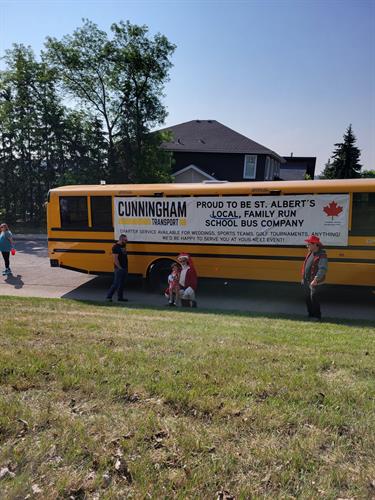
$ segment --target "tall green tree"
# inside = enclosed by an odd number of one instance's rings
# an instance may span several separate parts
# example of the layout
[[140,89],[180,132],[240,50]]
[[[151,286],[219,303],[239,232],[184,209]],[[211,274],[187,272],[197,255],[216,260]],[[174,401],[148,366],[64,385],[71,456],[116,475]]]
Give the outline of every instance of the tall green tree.
[[14,201],[13,192],[17,185],[17,176],[16,172],[17,166],[17,157],[15,149],[15,145],[17,128],[12,118],[13,117],[14,105],[11,86],[5,77],[5,72],[1,72],[0,75],[0,214],[8,220],[12,220],[8,216],[14,212]]
[[97,183],[106,176],[107,143],[105,140],[101,121],[90,116],[86,113],[69,110],[63,104],[58,89],[56,72],[44,62],[37,62],[31,49],[20,45],[16,45],[5,55],[6,69],[0,73],[0,211],[7,220],[40,221],[44,216],[44,203],[48,190],[58,185],[69,183]]
[[334,144],[336,148],[333,152],[332,158],[327,163],[322,173],[322,177],[328,179],[340,179],[357,178],[361,176],[361,170],[362,166],[359,162],[361,153],[358,147],[356,145],[355,147],[356,139],[352,129],[352,125],[349,125],[343,137],[343,142]]
[[40,123],[37,102],[35,98],[35,85],[38,68],[32,50],[21,45],[14,45],[13,49],[6,52],[5,60],[9,70],[1,73],[1,88],[6,89],[1,96],[0,106],[7,115],[7,119],[2,125],[2,136],[8,140],[7,147],[10,156],[3,155],[2,159],[1,168],[7,178],[7,188],[12,198],[12,203],[5,203],[7,217],[11,220],[19,214],[22,218],[34,217],[35,207],[35,193],[37,184],[40,178],[40,170],[37,161],[39,149]]
[[[99,119],[103,121],[108,147],[108,180],[112,182],[137,181],[143,176],[143,169],[146,163],[149,171],[153,169],[147,162],[151,149],[158,147],[157,141],[149,135],[151,128],[164,122],[166,112],[162,103],[163,89],[172,66],[170,58],[176,48],[162,35],[149,36],[147,27],[122,22],[111,25],[112,39],[95,24],[88,20],[84,20],[83,26],[74,31],[72,35],[66,35],[60,41],[54,38],[47,38],[45,57],[59,73],[65,91]],[[170,164],[168,155],[164,155],[164,170],[161,177],[165,178]],[[158,172],[152,172],[151,178],[158,180]]]
[[108,151],[102,127],[102,122],[94,117],[87,116],[84,112],[70,111],[66,115],[64,135],[64,161],[65,167],[60,180],[60,184],[98,184],[101,180],[106,178],[107,174],[106,160]]
[[325,166],[320,176],[320,178],[327,179],[332,179],[336,178],[335,175],[335,170],[331,162],[331,159],[329,158],[325,165]]

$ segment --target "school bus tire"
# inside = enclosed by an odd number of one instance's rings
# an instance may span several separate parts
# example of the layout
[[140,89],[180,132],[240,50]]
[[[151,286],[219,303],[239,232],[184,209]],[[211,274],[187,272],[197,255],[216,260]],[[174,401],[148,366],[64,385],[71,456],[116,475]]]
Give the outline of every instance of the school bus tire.
[[167,287],[167,280],[169,273],[170,275],[171,267],[174,261],[167,259],[162,259],[157,261],[156,261],[150,265],[147,276],[148,285],[151,290],[157,292],[163,292]]

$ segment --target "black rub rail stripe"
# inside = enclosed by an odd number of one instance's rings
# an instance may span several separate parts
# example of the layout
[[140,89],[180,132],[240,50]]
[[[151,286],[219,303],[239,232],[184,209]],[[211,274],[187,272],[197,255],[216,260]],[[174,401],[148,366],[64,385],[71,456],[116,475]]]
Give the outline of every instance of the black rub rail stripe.
[[105,250],[101,250],[81,249],[69,249],[57,248],[53,250],[56,253],[74,253],[93,254],[105,254]]
[[113,232],[114,230],[113,226],[107,226],[105,227],[65,227],[61,228],[53,227],[49,230],[53,231],[57,231],[86,232]]
[[[118,240],[114,239],[92,239],[66,238],[48,238],[48,241],[69,242],[103,243],[114,243]],[[264,247],[271,248],[299,248],[294,245],[272,245],[267,246],[263,245],[247,245],[212,243],[207,243],[206,246],[218,247],[254,247],[259,248]],[[178,246],[178,245],[186,247],[187,246],[200,246],[204,245],[204,243],[170,242],[160,242],[140,241],[130,242],[131,245],[133,243],[139,245],[171,245]],[[332,250],[375,250],[375,246],[353,246],[342,247],[344,246],[334,246],[326,247],[327,251]],[[303,247],[302,243],[300,247]]]
[[80,272],[92,275],[104,275],[113,276],[113,272],[109,272],[101,271],[90,270],[64,265],[61,264],[59,267],[65,269]]
[[[65,269],[69,270],[76,271],[92,275],[100,275],[113,276],[113,272],[90,270],[74,267],[61,264],[59,267]],[[129,273],[127,277],[131,277],[142,278],[142,274],[136,273]]]
[[[193,258],[201,258],[231,259],[252,260],[262,260],[285,261],[295,261],[302,262],[304,257],[285,256],[273,256],[251,255],[216,254],[203,254],[193,254]],[[127,251],[128,255],[141,255],[165,257],[171,257],[176,258],[176,252],[145,252]],[[335,258],[330,258],[328,262],[355,263],[360,263],[375,264],[375,259],[351,259],[345,258],[341,259]],[[87,250],[65,249],[55,249],[54,252],[59,253],[72,253],[95,254],[104,254],[105,250]]]
[[[101,274],[101,273],[93,271],[88,271],[87,269],[83,269],[70,266],[60,264],[60,266],[58,267],[69,270],[76,271],[88,274]],[[109,272],[108,274],[110,274]]]

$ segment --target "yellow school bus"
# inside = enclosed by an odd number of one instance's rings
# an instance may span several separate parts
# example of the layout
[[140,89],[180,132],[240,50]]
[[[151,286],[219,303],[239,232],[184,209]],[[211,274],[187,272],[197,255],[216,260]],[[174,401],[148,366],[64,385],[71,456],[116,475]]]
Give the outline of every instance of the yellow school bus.
[[113,271],[112,246],[122,232],[128,235],[129,273],[148,279],[154,285],[159,284],[180,252],[191,253],[199,277],[212,278],[296,282],[300,281],[300,270],[306,251],[304,240],[311,233],[318,235],[326,248],[329,260],[327,282],[332,284],[374,286],[375,282],[375,179],[343,180],[289,181],[222,183],[63,186],[49,191],[47,207],[49,257],[51,265],[93,274],[109,273]]

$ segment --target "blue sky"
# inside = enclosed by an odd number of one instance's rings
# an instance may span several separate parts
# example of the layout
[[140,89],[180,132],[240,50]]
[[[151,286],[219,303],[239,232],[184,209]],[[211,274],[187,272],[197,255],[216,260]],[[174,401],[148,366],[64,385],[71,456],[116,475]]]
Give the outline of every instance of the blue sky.
[[161,32],[177,45],[165,99],[168,111],[167,126],[195,119],[214,119],[283,155],[317,156],[317,172],[321,170],[350,123],[358,139],[357,144],[362,151],[362,163],[366,169],[375,169],[375,0],[221,0],[150,1],[100,0],[92,1],[74,0],[0,0],[0,55],[15,42],[30,45],[38,56],[47,36],[62,37],[81,25],[81,18],[88,18],[107,31],[112,23],[122,19],[149,26],[151,34]]

